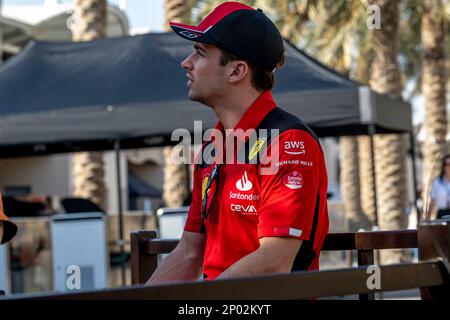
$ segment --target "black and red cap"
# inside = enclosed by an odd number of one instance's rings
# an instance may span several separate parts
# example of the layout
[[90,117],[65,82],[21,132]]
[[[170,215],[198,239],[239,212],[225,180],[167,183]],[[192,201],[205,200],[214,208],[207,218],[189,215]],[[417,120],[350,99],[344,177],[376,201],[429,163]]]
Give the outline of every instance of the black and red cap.
[[179,36],[192,41],[215,45],[230,52],[238,57],[248,61],[269,71],[273,71],[277,66],[281,59],[284,53],[284,47],[282,38],[278,30],[271,20],[259,9],[256,10],[246,5],[236,2],[225,2],[218,6],[196,26],[170,22],[169,25]]

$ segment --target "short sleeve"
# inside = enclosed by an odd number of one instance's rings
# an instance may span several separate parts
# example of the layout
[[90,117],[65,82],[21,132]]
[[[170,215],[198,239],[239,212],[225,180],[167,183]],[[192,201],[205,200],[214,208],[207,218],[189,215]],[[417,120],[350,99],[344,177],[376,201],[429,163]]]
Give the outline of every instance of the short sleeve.
[[289,237],[308,240],[311,232],[315,211],[320,202],[319,188],[320,180],[327,176],[322,171],[326,166],[322,166],[323,156],[319,143],[307,132],[303,130],[289,130],[279,135],[270,145],[267,150],[268,156],[264,165],[259,168],[267,171],[260,170],[261,192],[261,200],[259,210],[258,237],[270,237],[274,236]]
[[432,183],[430,197],[435,201],[437,200],[438,194],[438,189],[439,187],[438,182],[439,184],[438,179],[434,179]]
[[201,207],[202,200],[201,197],[201,170],[196,163],[194,170],[193,179],[193,186],[191,202],[189,210],[188,215],[184,229],[184,231],[192,232],[196,232],[200,233],[202,224]]

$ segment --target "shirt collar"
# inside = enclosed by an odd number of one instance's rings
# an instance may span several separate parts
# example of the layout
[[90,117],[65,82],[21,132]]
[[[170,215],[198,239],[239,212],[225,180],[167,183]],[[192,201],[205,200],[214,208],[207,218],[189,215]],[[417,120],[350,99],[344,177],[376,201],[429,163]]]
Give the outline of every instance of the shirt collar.
[[[269,112],[273,110],[277,106],[270,91],[265,91],[257,98],[247,110],[238,122],[234,129],[234,130],[241,129],[245,132],[249,129],[256,129]],[[215,129],[219,130],[224,133],[224,127],[220,120],[216,124]]]

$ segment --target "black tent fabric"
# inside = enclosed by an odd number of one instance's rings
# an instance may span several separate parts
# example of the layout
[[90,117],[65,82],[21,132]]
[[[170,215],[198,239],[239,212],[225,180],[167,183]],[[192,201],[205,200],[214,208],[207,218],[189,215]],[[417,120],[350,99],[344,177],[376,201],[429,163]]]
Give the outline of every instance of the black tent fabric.
[[[185,72],[180,66],[180,62],[193,51],[192,43],[169,32],[134,36],[102,39],[89,42],[32,42],[19,54],[0,67],[0,157],[23,156],[85,150],[101,150],[114,149],[114,141],[120,141],[121,148],[135,148],[171,144],[170,135],[175,128],[185,128],[193,133],[194,121],[202,121],[203,130],[213,127],[216,121],[214,113],[208,108],[188,99]],[[367,134],[369,124],[379,133],[411,131],[411,110],[410,105],[398,99],[394,99],[374,93],[367,87],[344,78],[286,42],[286,61],[284,67],[276,72],[276,83],[273,94],[280,107],[300,117],[320,136],[331,136]]]
[[133,197],[146,197],[161,198],[162,196],[162,192],[152,185],[147,183],[130,171],[128,173],[128,191],[130,196]]

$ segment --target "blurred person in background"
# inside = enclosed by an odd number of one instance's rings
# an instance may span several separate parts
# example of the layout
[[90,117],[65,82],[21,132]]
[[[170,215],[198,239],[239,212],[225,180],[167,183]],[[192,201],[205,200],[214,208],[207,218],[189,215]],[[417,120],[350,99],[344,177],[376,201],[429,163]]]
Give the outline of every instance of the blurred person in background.
[[433,180],[431,188],[430,198],[430,206],[428,212],[433,212],[437,211],[437,219],[441,218],[446,215],[450,215],[450,154],[448,154],[443,157],[440,174]]

